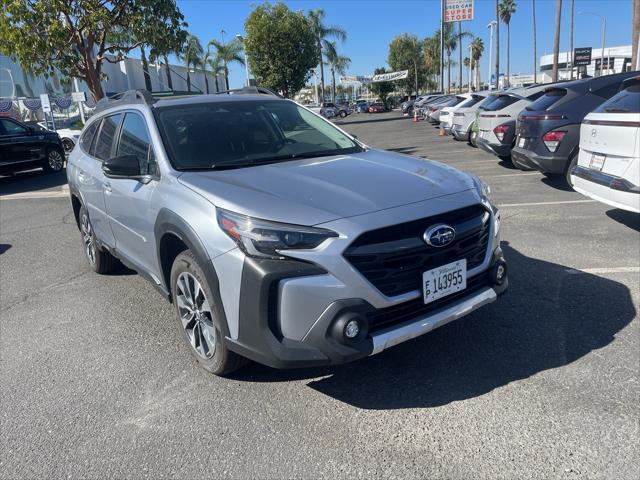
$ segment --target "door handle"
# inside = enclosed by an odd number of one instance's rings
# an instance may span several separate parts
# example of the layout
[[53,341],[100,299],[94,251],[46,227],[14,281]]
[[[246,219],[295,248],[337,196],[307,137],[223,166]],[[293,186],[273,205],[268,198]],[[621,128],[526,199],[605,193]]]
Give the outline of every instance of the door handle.
[[104,185],[104,189],[105,193],[110,193],[112,192],[112,188],[109,182],[105,182]]

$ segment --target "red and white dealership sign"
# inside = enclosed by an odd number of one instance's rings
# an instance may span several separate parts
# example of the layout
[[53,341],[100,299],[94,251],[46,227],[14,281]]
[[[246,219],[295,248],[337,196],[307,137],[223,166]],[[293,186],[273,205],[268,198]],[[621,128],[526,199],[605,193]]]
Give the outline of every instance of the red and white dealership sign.
[[444,22],[468,21],[473,20],[473,0],[444,0]]

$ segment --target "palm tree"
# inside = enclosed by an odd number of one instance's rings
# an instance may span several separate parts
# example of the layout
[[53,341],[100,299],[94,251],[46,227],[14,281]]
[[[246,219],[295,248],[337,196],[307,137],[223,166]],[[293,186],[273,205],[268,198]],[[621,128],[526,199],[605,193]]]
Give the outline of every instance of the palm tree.
[[316,40],[317,55],[317,59],[320,66],[320,85],[322,101],[324,101],[324,85],[323,48],[326,48],[328,44],[328,38],[335,38],[344,42],[346,39],[346,34],[345,30],[337,26],[328,26],[324,24],[325,12],[321,9],[316,9],[309,11],[308,16],[314,36]]
[[220,90],[218,82],[218,77],[220,74],[224,74],[225,70],[223,60],[217,55],[212,58],[210,58],[208,64],[215,79],[216,88],[216,92],[219,92]]
[[560,32],[561,22],[562,4],[562,0],[556,0],[556,7],[555,30],[554,38],[553,61],[552,78],[552,82],[558,82],[558,60],[559,52]]
[[220,42],[214,39],[209,42],[208,46],[212,46],[216,49],[217,55],[216,55],[221,61],[223,65],[224,71],[226,90],[229,90],[229,65],[235,62],[245,66],[245,60],[242,54],[243,48],[241,41],[237,38],[235,38],[225,45],[224,41]]
[[423,61],[427,71],[427,74],[432,77],[431,82],[438,83],[434,77],[439,73],[440,67],[440,35],[438,31],[434,36],[426,38],[423,43]]
[[447,80],[448,84],[447,93],[450,93],[451,89],[451,53],[457,48],[458,44],[458,39],[457,35],[454,31],[453,23],[445,23],[443,30],[443,42],[447,57]]
[[459,60],[459,77],[460,89],[462,85],[462,73],[463,58],[462,38],[473,38],[472,33],[467,31],[462,32],[462,22],[458,22],[458,37],[457,35],[458,40]]
[[[471,64],[471,60],[469,57],[465,57],[463,61],[464,66],[466,67],[467,73],[468,84],[467,88],[469,92],[471,89],[471,82],[470,78],[471,76],[470,72]],[[462,81],[461,83],[461,88],[462,86]]]
[[185,63],[187,70],[187,88],[190,93],[191,89],[191,83],[190,70],[191,64],[195,68],[199,63],[204,51],[199,39],[194,34],[188,34],[183,50],[182,59]]
[[480,81],[480,59],[482,56],[484,49],[484,43],[482,38],[477,37],[472,41],[471,46],[472,46],[471,51],[473,66],[475,70],[476,80],[476,89],[479,90],[481,82]]
[[202,67],[205,81],[205,86],[206,94],[209,94],[209,87],[207,75],[207,68],[210,64],[212,56],[211,48],[207,47],[206,51],[204,51],[202,55],[199,59],[199,65]]
[[533,46],[534,68],[533,72],[534,76],[534,84],[537,83],[537,50],[536,27],[536,0],[532,0],[532,5],[533,27]]
[[502,0],[499,7],[499,11],[500,19],[506,24],[507,28],[507,74],[506,76],[507,80],[506,85],[509,86],[510,80],[510,21],[512,16],[516,11],[516,3],[512,0]]
[[332,100],[335,104],[336,98],[336,83],[335,76],[336,72],[343,75],[351,62],[350,58],[345,56],[339,55],[337,51],[335,42],[327,42],[324,55],[327,63],[330,68],[332,77]]

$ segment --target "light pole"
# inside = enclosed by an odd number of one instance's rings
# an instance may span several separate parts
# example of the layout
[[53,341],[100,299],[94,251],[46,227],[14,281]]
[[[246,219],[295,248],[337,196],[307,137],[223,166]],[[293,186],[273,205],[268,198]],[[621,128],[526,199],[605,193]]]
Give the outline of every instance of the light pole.
[[[591,12],[579,11],[578,14],[581,15],[592,15],[600,18],[602,23],[602,38],[601,61],[601,65],[600,76],[604,76],[604,54],[606,34],[606,18],[599,14]],[[607,58],[607,68],[609,61]]]
[[[493,47],[493,28],[498,25],[496,20],[492,20],[487,26],[490,31],[490,37],[489,60],[489,78],[488,87],[490,92],[492,90],[491,85],[491,72],[493,65],[492,61]],[[497,86],[498,80],[496,77],[496,88]]]
[[471,79],[472,79],[473,54],[473,46],[471,43],[468,45],[469,53],[469,60],[468,81],[468,90],[470,94],[472,91]]
[[244,39],[242,35],[237,33],[236,37],[241,43],[242,46],[245,59],[245,63],[246,81],[246,86],[249,87],[250,85],[249,69],[248,62],[248,58],[244,44]]

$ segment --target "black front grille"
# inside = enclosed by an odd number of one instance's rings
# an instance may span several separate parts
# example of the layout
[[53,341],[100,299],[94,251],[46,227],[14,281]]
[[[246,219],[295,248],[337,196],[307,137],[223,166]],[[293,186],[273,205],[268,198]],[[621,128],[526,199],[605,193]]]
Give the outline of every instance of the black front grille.
[[[468,270],[475,268],[482,263],[486,255],[490,232],[489,214],[482,205],[474,205],[443,214],[366,232],[358,237],[344,253],[345,258],[369,281],[386,296],[393,296],[421,289],[422,272],[448,263],[465,258]],[[445,247],[438,248],[427,245],[423,239],[424,232],[430,227],[440,222],[452,226],[456,232],[454,241]]]
[[368,321],[370,333],[374,333],[388,327],[394,326],[406,322],[448,306],[466,296],[492,285],[492,280],[490,276],[486,271],[467,280],[467,287],[463,290],[437,300],[425,305],[422,297],[398,304],[394,306],[372,311],[366,315]]

